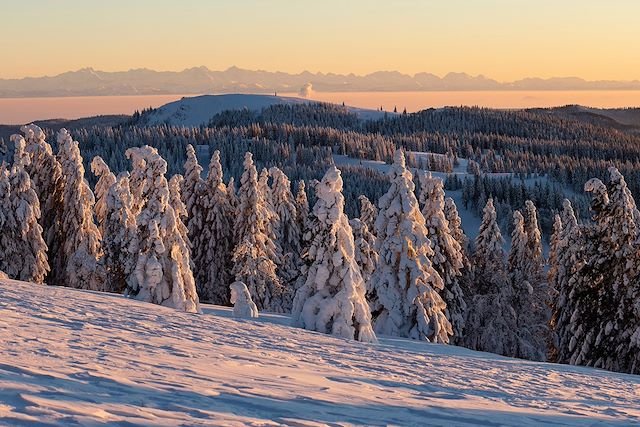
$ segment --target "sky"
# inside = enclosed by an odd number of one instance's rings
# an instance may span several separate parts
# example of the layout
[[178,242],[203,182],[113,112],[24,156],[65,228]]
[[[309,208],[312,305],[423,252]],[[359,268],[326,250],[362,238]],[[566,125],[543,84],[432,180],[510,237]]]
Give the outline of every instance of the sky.
[[385,69],[406,73],[429,72],[442,76],[449,72],[478,73],[504,82],[527,77],[553,77],[576,76],[591,80],[640,80],[640,0],[385,0],[108,0],[0,0],[2,22],[0,78],[51,75],[87,67],[105,71],[119,71],[143,67],[158,70],[178,70],[203,65],[215,70],[223,70],[233,65],[243,68],[297,73],[302,71],[364,74]]

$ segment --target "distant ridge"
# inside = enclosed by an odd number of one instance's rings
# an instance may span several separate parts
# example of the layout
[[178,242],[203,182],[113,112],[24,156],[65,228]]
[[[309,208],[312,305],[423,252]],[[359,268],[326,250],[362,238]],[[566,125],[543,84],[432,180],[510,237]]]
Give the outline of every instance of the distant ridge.
[[303,85],[310,83],[314,90],[326,92],[393,91],[437,91],[528,90],[640,90],[640,81],[612,81],[608,80],[590,81],[575,77],[551,78],[527,78],[511,82],[500,82],[482,75],[474,76],[464,73],[449,73],[442,77],[426,72],[409,75],[394,71],[380,71],[365,75],[303,72],[295,74],[259,70],[255,71],[232,67],[222,71],[214,71],[203,66],[177,71],[156,71],[144,68],[117,72],[106,72],[87,68],[63,73],[55,76],[31,77],[19,79],[0,79],[0,98],[23,97],[126,95],[180,94],[193,93],[253,93],[298,92]]
[[[241,94],[225,94],[221,95],[204,95],[193,97],[185,97],[179,100],[168,103],[158,108],[143,114],[142,123],[149,126],[165,124],[176,126],[196,127],[202,125],[206,125],[213,116],[224,111],[245,109],[253,111],[259,111],[270,106],[282,104],[291,105],[313,102],[302,98],[284,97],[271,95]],[[382,118],[386,114],[393,114],[380,111],[349,107],[345,107],[352,113],[364,120]]]

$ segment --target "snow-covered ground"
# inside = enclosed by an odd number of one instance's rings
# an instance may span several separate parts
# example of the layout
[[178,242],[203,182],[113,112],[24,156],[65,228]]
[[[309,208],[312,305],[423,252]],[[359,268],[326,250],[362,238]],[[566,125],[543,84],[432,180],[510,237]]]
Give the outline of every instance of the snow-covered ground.
[[[195,127],[208,123],[211,118],[221,112],[228,110],[240,110],[247,109],[253,111],[259,111],[270,106],[278,104],[300,104],[314,101],[301,98],[276,96],[272,95],[232,94],[225,94],[221,95],[207,95],[188,97],[163,105],[156,110],[146,115],[148,125],[170,124],[178,126]],[[384,116],[384,112],[353,107],[347,108],[364,120],[376,119]]]
[[628,425],[640,422],[640,377],[583,368],[521,361],[455,347],[383,337],[378,345],[361,344],[289,327],[287,316],[265,315],[254,321],[232,319],[230,309],[205,305],[204,315],[187,314],[117,296],[21,283],[0,279],[0,425],[253,425],[260,426],[283,425],[306,426],[329,425],[508,425],[529,426],[552,425]]

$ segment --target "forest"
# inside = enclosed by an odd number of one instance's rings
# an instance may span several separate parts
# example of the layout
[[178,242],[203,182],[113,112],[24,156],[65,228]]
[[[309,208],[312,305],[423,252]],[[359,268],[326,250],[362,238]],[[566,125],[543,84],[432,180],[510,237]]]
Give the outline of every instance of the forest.
[[[52,131],[28,124],[6,142],[0,174],[0,271],[17,280],[124,294],[129,297],[197,313],[202,302],[229,306],[240,299],[260,311],[290,313],[296,326],[372,343],[379,334],[457,345],[519,358],[592,366],[628,373],[640,372],[640,214],[633,199],[640,192],[640,137],[631,133],[532,111],[501,111],[468,107],[437,109],[364,121],[341,106],[326,104],[275,105],[259,111],[228,111],[214,116],[205,127],[146,126],[144,111],[125,124]],[[460,217],[461,208],[482,218],[474,239]],[[336,156],[344,156],[351,161],[336,166]],[[460,193],[459,206],[448,194]],[[373,163],[386,166],[384,171],[369,166]]]

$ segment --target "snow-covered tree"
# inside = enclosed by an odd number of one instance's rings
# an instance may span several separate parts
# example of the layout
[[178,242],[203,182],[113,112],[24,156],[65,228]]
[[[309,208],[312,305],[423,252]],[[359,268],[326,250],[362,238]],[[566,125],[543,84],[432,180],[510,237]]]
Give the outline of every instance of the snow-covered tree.
[[297,189],[295,201],[296,207],[296,211],[297,215],[296,220],[297,221],[299,230],[303,233],[306,228],[306,224],[309,213],[309,204],[304,181],[300,180],[297,185]]
[[221,305],[228,305],[230,301],[229,285],[232,281],[232,260],[234,245],[234,238],[233,231],[235,210],[231,203],[227,188],[223,181],[223,173],[220,161],[220,152],[216,150],[210,161],[208,175],[202,191],[202,207],[204,218],[199,248],[195,252],[199,258],[194,260],[197,273],[196,282],[201,300]]
[[134,154],[144,160],[137,165],[145,165],[145,171],[136,171],[138,176],[146,176],[142,186],[145,190],[144,197],[145,202],[140,213],[136,218],[138,233],[138,252],[134,276],[129,282],[126,294],[140,300],[171,307],[188,312],[200,312],[199,302],[191,269],[188,246],[182,235],[179,217],[171,206],[169,185],[166,179],[167,163],[158,153],[156,149],[149,146],[143,146]]
[[204,181],[201,177],[203,168],[199,164],[193,147],[190,143],[187,147],[187,159],[184,165],[185,175],[180,189],[182,202],[184,203],[186,215],[184,219],[188,229],[188,234],[193,260],[199,258],[202,254],[198,253],[205,242],[201,242],[204,219],[204,214],[202,206],[202,197]]
[[47,143],[44,131],[36,125],[31,124],[20,127],[27,141],[26,150],[30,156],[31,162],[25,168],[31,180],[38,197],[42,214],[39,221],[43,229],[43,236],[48,249],[49,262],[51,270],[46,279],[48,284],[59,284],[63,279],[64,265],[63,240],[61,223],[62,217],[64,182],[62,176],[62,168],[52,149],[51,145]]
[[238,196],[237,198],[236,191],[236,187],[234,177],[230,177],[229,181],[227,185],[227,192],[229,200],[230,205],[235,209],[236,209],[239,203]]
[[360,203],[360,214],[359,219],[364,223],[372,234],[375,229],[375,222],[377,218],[378,212],[377,208],[370,201],[365,195],[359,195],[358,199]]
[[561,243],[561,236],[563,225],[561,217],[559,214],[555,214],[552,229],[552,233],[549,242],[549,255],[548,259],[549,269],[547,275],[548,282],[553,294],[555,295],[557,291],[557,287],[556,287],[558,275],[558,263],[559,247]]
[[511,247],[509,255],[509,273],[514,294],[513,306],[517,307],[518,343],[516,353],[512,356],[532,360],[545,360],[545,344],[540,333],[541,326],[535,315],[534,289],[530,282],[530,266],[529,237],[525,229],[525,219],[519,211],[514,211],[514,229],[512,233]]
[[57,139],[59,151],[58,156],[60,160],[64,182],[64,201],[61,228],[64,239],[63,249],[65,258],[63,275],[64,279],[60,284],[81,289],[102,290],[106,277],[104,269],[99,262],[101,255],[101,236],[93,218],[93,210],[95,203],[94,195],[84,177],[84,168],[78,142],[73,140],[68,131],[63,128],[58,132]]
[[43,230],[38,221],[41,213],[39,201],[29,175],[25,168],[31,162],[30,157],[25,151],[25,141],[22,136],[14,135],[10,138],[14,143],[15,150],[13,166],[8,171],[4,166],[0,172],[0,201],[2,205],[0,216],[0,270],[13,279],[37,283],[43,283],[49,268],[47,257],[47,247],[42,234]]
[[444,208],[445,202],[443,181],[438,178],[433,178],[429,172],[419,174],[421,188],[420,201],[423,206],[422,212],[425,218],[427,233],[433,253],[431,257],[432,265],[443,280],[444,286],[440,293],[447,306],[446,311],[447,317],[452,326],[454,336],[460,338],[463,333],[467,306],[460,282],[464,266],[462,249],[459,243],[451,234],[449,223],[445,215]]
[[119,175],[115,183],[109,188],[105,202],[105,215],[103,239],[104,262],[107,278],[104,290],[108,292],[121,293],[125,291],[129,280],[133,279],[133,275],[138,249],[136,220],[132,210],[132,198],[129,186],[129,174],[125,172]]
[[300,253],[301,230],[297,221],[297,207],[291,189],[291,184],[288,178],[280,169],[274,167],[270,169],[270,174],[272,178],[271,195],[272,204],[276,214],[275,233],[279,238],[280,245],[284,253],[292,253],[297,258]]
[[307,329],[365,342],[378,342],[371,326],[371,317],[365,296],[365,285],[354,257],[354,241],[352,231],[344,211],[344,198],[342,194],[343,183],[339,170],[334,166],[327,171],[316,191],[317,201],[313,209],[316,220],[313,231],[314,238],[308,253],[310,264],[304,285],[297,290],[293,303],[292,320],[294,325]]
[[149,189],[145,189],[146,177],[146,162],[142,155],[142,151],[137,147],[126,149],[125,156],[132,162],[132,169],[130,173],[129,182],[130,191],[132,196],[132,213],[137,216],[146,202],[146,193]]
[[466,266],[468,260],[464,260],[469,257],[467,253],[469,243],[462,227],[462,221],[459,215],[456,204],[450,196],[445,199],[445,208],[444,206],[445,217],[449,224],[449,229],[452,237],[457,241],[461,248],[463,256],[463,262]]
[[551,263],[551,269],[555,271],[555,279],[550,282],[557,292],[553,307],[553,312],[550,323],[554,331],[557,353],[554,360],[563,363],[568,363],[574,347],[570,346],[573,335],[571,328],[571,321],[576,303],[575,299],[578,295],[575,288],[578,278],[576,274],[583,265],[583,247],[582,234],[570,201],[565,199],[563,203],[563,209],[560,216],[561,226],[557,241],[555,263]]
[[169,202],[174,211],[175,214],[179,220],[177,222],[177,226],[182,238],[187,244],[190,249],[189,231],[185,223],[187,220],[187,210],[185,205],[182,200],[181,193],[181,189],[184,183],[184,177],[179,174],[175,174],[170,178],[168,183],[169,189]]
[[[603,364],[603,368],[619,371],[634,373],[640,373],[640,231],[636,204],[623,176],[614,166],[608,169],[607,187],[610,201],[609,208],[609,214],[611,218],[609,225],[611,247],[614,248],[614,262],[610,271],[614,278],[612,301],[612,330],[608,334],[605,326],[604,334],[606,338],[604,343],[606,357]],[[614,351],[610,352],[611,347]]]
[[237,318],[258,318],[258,310],[255,304],[251,299],[251,295],[246,285],[242,282],[236,281],[230,285],[230,301],[233,305],[233,316]]
[[375,248],[375,237],[369,230],[366,224],[359,218],[353,218],[349,223],[353,232],[355,248],[355,260],[360,269],[367,293],[371,293],[371,277],[378,263],[379,258]]
[[485,206],[479,232],[475,242],[475,251],[473,255],[473,296],[465,325],[465,332],[461,344],[471,349],[496,353],[508,356],[514,356],[517,352],[517,321],[516,312],[512,306],[513,296],[513,291],[506,273],[505,257],[503,247],[504,242],[498,225],[493,199],[490,198]]
[[257,173],[251,153],[246,153],[244,161],[244,172],[241,178],[238,207],[236,211],[235,235],[236,246],[233,257],[234,264],[233,273],[236,281],[240,281],[246,284],[258,309],[280,312],[285,311],[282,302],[283,290],[279,279],[276,274],[277,247],[270,237],[272,214],[267,206],[263,193],[259,190]]
[[524,230],[526,234],[526,258],[525,269],[526,279],[532,287],[532,318],[526,322],[533,327],[538,341],[549,341],[550,336],[550,332],[548,328],[548,323],[550,316],[550,301],[551,293],[544,272],[545,261],[542,252],[541,232],[538,225],[537,210],[532,201],[528,200],[525,202],[524,217]]
[[591,212],[594,223],[588,232],[586,246],[587,257],[574,290],[578,295],[571,319],[575,346],[569,362],[626,372],[640,372],[636,341],[639,333],[640,318],[637,303],[640,292],[638,281],[638,269],[640,258],[637,245],[638,234],[636,217],[636,205],[624,179],[616,168],[610,168],[606,187],[599,179],[591,179],[585,186],[585,190],[592,194]]
[[108,166],[100,156],[93,157],[91,164],[91,170],[94,175],[99,178],[95,187],[95,193],[96,201],[94,209],[98,228],[102,234],[104,232],[104,226],[106,218],[106,201],[109,190],[116,181],[116,177],[111,171]]
[[278,239],[278,244],[282,252],[278,268],[278,272],[283,288],[283,303],[285,311],[290,311],[290,307],[295,291],[295,282],[299,275],[299,263],[301,252],[302,231],[299,226],[296,202],[291,191],[291,184],[288,178],[280,169],[273,167],[269,171],[272,178],[271,197],[273,208],[275,213],[274,234]]
[[444,286],[442,279],[434,269],[430,260],[433,255],[428,237],[424,217],[420,211],[414,192],[414,185],[411,173],[406,167],[404,153],[399,149],[395,154],[394,163],[390,171],[391,188],[379,199],[379,213],[375,224],[376,230],[376,249],[379,255],[378,265],[371,278],[372,288],[369,298],[373,311],[375,332],[388,335],[401,336],[441,343],[448,343],[453,332],[450,323],[446,317],[446,305],[439,292]]

